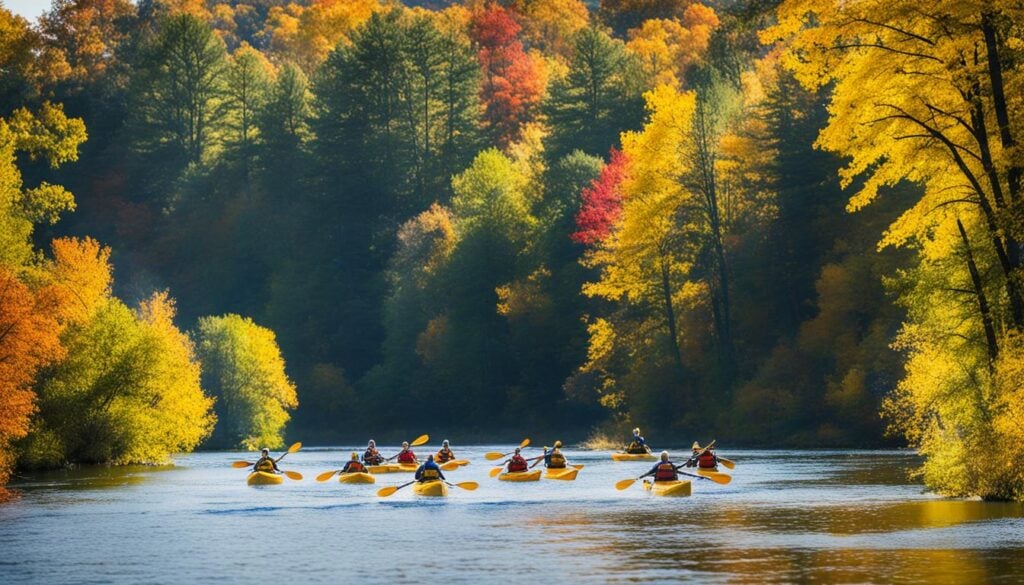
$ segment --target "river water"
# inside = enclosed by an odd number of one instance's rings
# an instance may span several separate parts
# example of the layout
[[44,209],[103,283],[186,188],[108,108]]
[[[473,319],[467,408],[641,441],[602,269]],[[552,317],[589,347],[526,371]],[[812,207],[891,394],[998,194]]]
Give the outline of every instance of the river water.
[[489,478],[483,454],[496,446],[454,447],[473,464],[447,474],[450,481],[478,481],[481,487],[475,492],[453,489],[447,499],[421,498],[405,489],[384,500],[375,496],[376,489],[408,480],[409,474],[379,475],[375,486],[315,482],[315,476],[347,458],[352,449],[307,449],[288,456],[280,466],[304,474],[304,481],[264,487],[246,487],[246,471],[230,468],[238,453],[201,453],[178,457],[174,468],[97,468],[24,476],[13,484],[22,497],[0,507],[0,583],[415,583],[436,580],[452,583],[526,582],[645,583],[688,581],[714,583],[1024,583],[1024,505],[940,499],[906,478],[918,459],[906,452],[848,451],[722,451],[737,462],[730,485],[695,480],[691,498],[652,498],[637,484],[624,492],[615,491],[614,482],[645,472],[650,463],[612,463],[607,452],[567,450],[570,462],[586,464],[575,482],[508,483]]

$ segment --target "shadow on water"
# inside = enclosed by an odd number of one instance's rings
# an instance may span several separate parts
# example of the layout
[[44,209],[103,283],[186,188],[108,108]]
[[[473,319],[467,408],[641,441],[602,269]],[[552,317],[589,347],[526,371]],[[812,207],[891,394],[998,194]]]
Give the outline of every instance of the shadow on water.
[[119,488],[138,485],[146,482],[151,474],[168,472],[175,470],[175,466],[160,466],[131,465],[127,466],[79,466],[67,469],[20,473],[10,487],[25,492],[45,489],[92,490]]

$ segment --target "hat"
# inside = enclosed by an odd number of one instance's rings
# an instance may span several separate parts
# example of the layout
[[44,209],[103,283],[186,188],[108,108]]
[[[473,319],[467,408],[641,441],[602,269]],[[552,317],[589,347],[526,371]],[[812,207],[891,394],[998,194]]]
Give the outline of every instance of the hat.
[[692,450],[697,451],[703,450],[702,449],[702,448],[699,443],[700,442],[695,441],[692,446]]

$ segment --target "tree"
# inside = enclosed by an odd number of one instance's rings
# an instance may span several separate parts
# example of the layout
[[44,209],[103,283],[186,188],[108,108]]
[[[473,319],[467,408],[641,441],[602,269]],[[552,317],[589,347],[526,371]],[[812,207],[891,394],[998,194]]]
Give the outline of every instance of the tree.
[[226,69],[224,44],[206,23],[187,13],[179,13],[163,20],[157,37],[145,47],[140,68],[133,82],[132,112],[134,117],[134,146],[150,164],[158,164],[166,170],[160,173],[174,178],[187,164],[202,164],[219,131],[222,120],[218,106],[223,96]]
[[258,135],[257,117],[267,97],[272,69],[268,61],[258,52],[246,44],[236,50],[229,63],[224,77],[224,100],[222,106],[225,111],[225,143],[232,157],[239,159],[245,176],[249,175]]
[[592,26],[583,29],[575,35],[567,74],[554,82],[544,108],[552,131],[546,145],[553,161],[577,148],[593,155],[603,155],[611,148],[617,146],[619,134],[625,130],[634,129],[642,123],[643,99],[635,61],[626,54],[623,43],[612,39],[598,28]]
[[492,3],[473,13],[470,35],[477,48],[479,61],[483,71],[483,83],[481,87],[481,99],[485,105],[484,120],[490,135],[497,144],[503,146],[518,139],[523,125],[532,120],[543,95],[544,89],[538,65],[524,50],[522,42],[519,38],[521,28],[510,12],[496,3]]
[[290,417],[288,411],[298,406],[295,387],[285,372],[285,366],[272,331],[257,325],[252,320],[235,315],[227,315],[220,317],[205,317],[199,320],[196,334],[198,341],[198,354],[203,365],[204,385],[209,388],[216,399],[216,410],[219,423],[210,442],[223,447],[238,447],[252,450],[263,447],[276,448],[283,445],[283,430]]
[[714,10],[702,4],[691,4],[679,18],[646,20],[637,28],[630,31],[627,49],[640,63],[646,76],[656,84],[679,84],[685,80],[688,72],[691,68],[704,62],[713,33],[719,25],[719,20]]
[[127,28],[122,24],[135,16],[135,9],[129,0],[54,0],[49,11],[42,14],[39,19],[39,31],[46,45],[59,52],[69,69],[67,76],[81,87],[87,86],[106,74],[110,68],[116,66],[115,58],[121,45],[127,38]]
[[640,26],[645,22],[658,19],[671,19],[681,16],[693,0],[600,0],[599,14],[603,22],[612,28],[618,36],[624,36],[630,30]]
[[611,234],[622,213],[622,203],[621,186],[624,180],[628,162],[625,154],[618,150],[612,149],[609,162],[602,167],[600,174],[591,184],[582,190],[580,207],[576,217],[576,230],[571,236],[574,241],[586,245],[596,245]]

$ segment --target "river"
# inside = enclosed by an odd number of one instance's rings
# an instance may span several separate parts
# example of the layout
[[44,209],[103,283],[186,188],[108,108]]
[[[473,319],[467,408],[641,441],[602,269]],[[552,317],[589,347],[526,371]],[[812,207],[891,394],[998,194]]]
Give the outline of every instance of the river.
[[173,468],[90,468],[23,476],[13,483],[21,497],[0,507],[0,583],[78,584],[205,583],[417,583],[438,580],[448,583],[606,583],[690,581],[712,583],[1024,583],[1024,505],[941,499],[907,478],[918,459],[905,451],[722,451],[737,463],[730,485],[695,480],[691,498],[653,498],[637,485],[618,493],[614,482],[644,472],[650,463],[612,463],[607,452],[566,450],[571,462],[586,465],[575,482],[508,483],[489,479],[483,454],[496,446],[455,447],[457,454],[473,463],[447,475],[451,481],[478,481],[481,487],[473,492],[453,489],[447,499],[423,499],[405,489],[386,499],[375,497],[377,488],[406,481],[408,474],[379,475],[375,486],[315,482],[315,476],[346,459],[353,448],[307,449],[288,456],[280,466],[304,474],[304,481],[254,488],[245,485],[246,471],[229,467],[241,454],[208,452],[177,457]]

